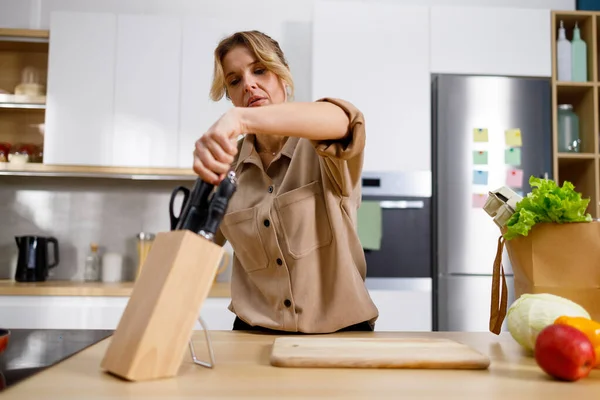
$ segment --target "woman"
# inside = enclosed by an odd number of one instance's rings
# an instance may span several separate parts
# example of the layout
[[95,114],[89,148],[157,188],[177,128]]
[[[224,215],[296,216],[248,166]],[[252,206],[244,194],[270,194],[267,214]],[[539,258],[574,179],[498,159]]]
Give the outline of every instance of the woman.
[[224,94],[235,106],[214,123],[197,142],[194,154],[194,171],[205,181],[218,184],[231,168],[237,173],[239,187],[231,200],[217,236],[219,245],[229,240],[234,251],[231,287],[232,301],[229,308],[237,316],[232,329],[311,333],[328,333],[343,330],[373,330],[378,311],[365,288],[366,262],[356,230],[356,213],[361,200],[361,174],[365,137],[364,116],[351,104],[342,100],[326,98],[315,102],[297,103],[287,101],[293,94],[293,82],[287,62],[277,42],[259,31],[237,32],[220,42],[215,51],[214,78],[211,91],[211,100],[218,101]]

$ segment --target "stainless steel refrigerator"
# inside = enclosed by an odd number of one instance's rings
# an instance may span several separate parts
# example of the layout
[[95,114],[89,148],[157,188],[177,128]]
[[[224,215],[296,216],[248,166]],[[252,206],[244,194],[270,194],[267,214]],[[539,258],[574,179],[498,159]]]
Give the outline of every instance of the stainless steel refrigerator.
[[[434,329],[445,331],[488,331],[491,299],[492,270],[500,231],[491,218],[482,208],[487,192],[506,185],[523,194],[532,190],[527,181],[531,175],[552,179],[551,102],[551,86],[548,79],[478,76],[436,75],[432,77],[432,140],[434,263]],[[509,290],[509,306],[514,300],[512,269],[505,249],[503,259]],[[506,320],[502,328],[506,331]]]

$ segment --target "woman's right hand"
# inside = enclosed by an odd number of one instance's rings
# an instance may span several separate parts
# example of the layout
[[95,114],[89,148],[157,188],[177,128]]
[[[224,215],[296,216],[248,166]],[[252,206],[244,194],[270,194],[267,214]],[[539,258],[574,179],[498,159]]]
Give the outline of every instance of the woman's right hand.
[[237,152],[237,137],[244,131],[241,122],[240,112],[235,108],[230,110],[220,117],[200,138],[196,143],[195,147],[193,168],[195,172],[204,181],[215,185],[219,184],[228,172]]
[[207,132],[197,140],[195,144],[193,168],[194,172],[205,182],[217,185],[224,179],[237,152],[237,146],[231,140],[225,136],[211,132]]

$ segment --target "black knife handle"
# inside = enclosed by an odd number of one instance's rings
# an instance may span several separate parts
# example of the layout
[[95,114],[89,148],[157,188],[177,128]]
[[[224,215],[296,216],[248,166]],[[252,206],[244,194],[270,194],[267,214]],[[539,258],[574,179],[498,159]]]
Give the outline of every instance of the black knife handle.
[[195,183],[188,197],[189,199],[179,218],[179,221],[175,229],[178,230],[189,230],[195,232],[197,232],[204,223],[206,217],[208,205],[208,199],[214,187],[214,186],[198,178]]
[[205,221],[198,233],[207,239],[212,241],[217,230],[226,212],[230,200],[237,188],[237,180],[234,172],[230,171],[226,177],[219,185],[211,198]]

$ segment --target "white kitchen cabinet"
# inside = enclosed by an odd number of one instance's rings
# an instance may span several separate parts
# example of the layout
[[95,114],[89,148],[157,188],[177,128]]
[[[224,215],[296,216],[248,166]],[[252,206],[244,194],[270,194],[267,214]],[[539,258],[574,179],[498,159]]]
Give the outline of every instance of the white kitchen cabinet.
[[[0,319],[3,328],[14,329],[116,329],[130,297],[87,296],[0,296]],[[209,330],[231,330],[235,316],[227,308],[230,302],[230,298],[206,298],[199,315],[203,318]],[[200,324],[196,322],[194,329],[201,329]]]
[[49,164],[110,165],[112,160],[114,120],[113,116],[114,96],[114,75],[116,28],[116,15],[97,13],[55,12],[51,14],[46,119],[44,146],[44,162]]
[[375,2],[316,1],[313,20],[313,69],[312,94],[315,99],[326,96],[343,98],[353,103],[364,113],[367,136],[364,165],[364,171],[431,171],[431,161],[429,43],[429,8],[406,6]]
[[418,332],[425,332],[432,331],[432,298],[431,291],[427,290],[396,290],[370,289],[369,293],[379,312],[379,316],[375,324],[375,331]]
[[536,9],[477,7],[431,7],[431,73],[494,75],[551,77],[551,10]]
[[250,30],[260,30],[281,43],[283,32],[283,26],[281,21],[272,21],[266,13],[264,19],[232,17],[225,19],[207,18],[192,16],[184,18],[183,25],[181,69],[181,92],[178,166],[184,168],[192,168],[194,144],[207,129],[223,114],[233,106],[224,96],[219,102],[215,102],[210,99],[209,94],[213,78],[214,58],[214,51],[220,41],[227,36],[237,31]]
[[115,120],[112,165],[135,167],[178,167],[178,141],[179,121],[181,42],[181,19],[177,17],[149,15],[118,15],[116,46],[115,87],[115,101],[114,108]]

